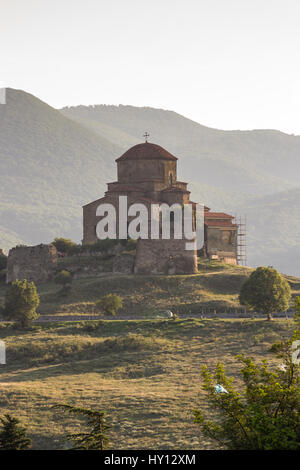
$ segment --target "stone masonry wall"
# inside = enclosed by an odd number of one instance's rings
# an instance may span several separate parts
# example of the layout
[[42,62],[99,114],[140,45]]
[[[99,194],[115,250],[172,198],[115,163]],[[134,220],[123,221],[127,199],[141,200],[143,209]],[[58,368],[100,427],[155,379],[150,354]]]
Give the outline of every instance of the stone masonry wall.
[[26,279],[29,281],[33,281],[36,283],[49,281],[53,277],[57,261],[57,251],[54,245],[37,245],[39,246],[17,247],[10,250],[8,258],[6,283],[14,282],[17,279],[21,280]]
[[134,272],[137,274],[188,274],[197,272],[197,256],[195,250],[185,250],[185,240],[177,240],[173,239],[167,240],[146,240],[140,239],[137,244],[137,248],[135,261]]
[[219,252],[225,252],[227,258],[237,258],[237,229],[232,229],[228,230],[217,228],[208,228],[207,233],[207,252],[209,256],[215,254]]

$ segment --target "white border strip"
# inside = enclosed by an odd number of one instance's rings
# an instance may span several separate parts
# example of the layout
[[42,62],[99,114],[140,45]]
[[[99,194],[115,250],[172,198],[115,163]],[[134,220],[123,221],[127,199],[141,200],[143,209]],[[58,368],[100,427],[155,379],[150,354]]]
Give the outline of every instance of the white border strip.
[[6,104],[6,88],[0,88],[0,104]]
[[4,341],[0,341],[0,364],[6,364],[6,349]]

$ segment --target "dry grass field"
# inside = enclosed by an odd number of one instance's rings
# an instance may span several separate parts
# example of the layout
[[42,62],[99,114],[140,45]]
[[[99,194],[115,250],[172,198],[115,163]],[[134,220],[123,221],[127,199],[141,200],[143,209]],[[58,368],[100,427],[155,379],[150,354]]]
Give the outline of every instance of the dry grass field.
[[[38,286],[41,301],[39,313],[71,316],[94,313],[94,303],[105,294],[113,292],[122,296],[124,303],[119,319],[44,323],[36,324],[30,329],[24,331],[16,329],[12,324],[0,323],[0,339],[5,341],[7,348],[7,365],[0,365],[0,414],[8,412],[20,418],[28,428],[35,449],[63,449],[67,445],[65,435],[72,431],[78,431],[81,422],[78,418],[66,415],[52,408],[54,404],[61,403],[106,410],[111,424],[111,449],[213,449],[216,445],[202,437],[197,426],[193,424],[193,410],[200,406],[209,412],[201,386],[200,371],[203,364],[213,367],[220,361],[224,363],[229,373],[235,377],[239,387],[239,365],[235,356],[241,353],[252,356],[258,361],[267,358],[276,361],[269,349],[273,343],[289,335],[293,327],[291,319],[277,319],[272,322],[255,318],[213,319],[195,317],[204,308],[214,308],[221,312],[238,306],[238,294],[241,285],[252,269],[211,263],[208,267],[200,262],[200,274],[188,276],[123,276],[84,277],[74,280],[71,291],[66,297],[60,296],[58,285],[51,283]],[[159,317],[159,312],[168,308],[180,315],[176,320]],[[300,279],[288,277],[294,295],[300,295]],[[0,303],[3,303],[6,287],[3,283],[0,287]]]
[[212,367],[222,360],[229,373],[236,377],[239,386],[238,372],[239,366],[234,356],[239,353],[244,353],[260,360],[267,357],[275,360],[269,349],[274,342],[288,335],[292,328],[292,320],[281,319],[270,322],[263,320],[203,320],[190,318],[174,320],[134,320],[53,323],[35,326],[26,332],[14,329],[13,325],[1,325],[0,338],[7,344],[7,365],[0,366],[0,414],[8,412],[20,418],[28,426],[34,449],[62,449],[66,447],[65,434],[79,429],[80,421],[76,418],[62,414],[51,407],[56,403],[66,403],[80,406],[106,410],[112,427],[110,431],[111,449],[202,449],[215,448],[214,444],[202,438],[197,426],[193,424],[193,409],[199,406],[208,408],[201,390],[200,371],[202,365],[206,364]]

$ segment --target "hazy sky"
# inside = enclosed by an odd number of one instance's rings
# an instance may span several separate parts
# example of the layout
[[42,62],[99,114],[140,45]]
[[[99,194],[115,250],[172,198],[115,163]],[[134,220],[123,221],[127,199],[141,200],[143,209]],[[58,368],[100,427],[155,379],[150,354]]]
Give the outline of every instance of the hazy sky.
[[150,106],[173,110],[208,126],[226,129],[273,128],[300,135],[300,0],[45,0],[0,0],[0,85],[26,90],[56,107],[81,104],[129,104],[139,106]]

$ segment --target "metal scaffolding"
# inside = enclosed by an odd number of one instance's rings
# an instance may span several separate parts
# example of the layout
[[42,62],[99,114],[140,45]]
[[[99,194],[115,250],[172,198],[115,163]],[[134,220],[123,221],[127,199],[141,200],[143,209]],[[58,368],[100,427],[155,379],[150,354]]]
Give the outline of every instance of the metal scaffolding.
[[235,216],[235,222],[238,228],[237,233],[237,260],[239,265],[246,266],[247,264],[247,242],[246,233],[247,223],[246,216]]

